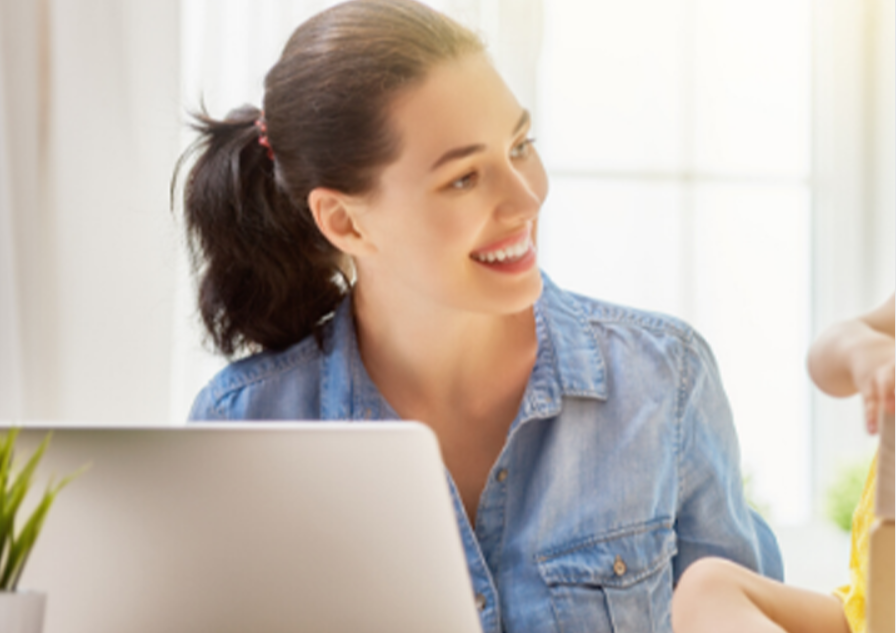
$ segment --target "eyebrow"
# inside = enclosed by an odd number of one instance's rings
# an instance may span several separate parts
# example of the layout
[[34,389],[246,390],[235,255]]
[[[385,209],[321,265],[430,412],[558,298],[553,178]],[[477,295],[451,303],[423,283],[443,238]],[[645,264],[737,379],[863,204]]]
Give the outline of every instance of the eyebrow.
[[[431,167],[431,171],[435,170],[447,162],[459,159],[484,150],[487,147],[483,144],[474,144],[471,145],[452,149],[444,153]],[[520,118],[514,128],[512,134],[515,135],[529,123],[530,119],[530,115],[529,111],[524,109]]]

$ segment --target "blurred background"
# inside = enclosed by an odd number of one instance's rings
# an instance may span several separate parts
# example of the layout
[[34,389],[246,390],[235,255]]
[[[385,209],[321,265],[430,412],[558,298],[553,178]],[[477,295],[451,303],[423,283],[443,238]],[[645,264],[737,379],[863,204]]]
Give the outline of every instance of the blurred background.
[[[540,221],[540,263],[558,284],[580,293],[681,317],[701,331],[717,355],[740,437],[749,496],[775,527],[784,548],[789,581],[824,591],[847,580],[848,534],[842,529],[876,444],[864,434],[858,399],[832,400],[811,389],[804,363],[809,343],[824,327],[878,305],[894,291],[896,219],[896,9],[890,0],[434,0],[430,3],[483,34],[496,64],[535,121],[534,135],[551,178],[551,191]],[[334,2],[300,0],[0,0],[0,419],[183,423],[196,392],[223,363],[202,342],[177,210],[170,212],[169,187],[174,164],[190,140],[185,114],[203,103],[217,117],[244,103],[261,104],[263,79],[295,25]]]

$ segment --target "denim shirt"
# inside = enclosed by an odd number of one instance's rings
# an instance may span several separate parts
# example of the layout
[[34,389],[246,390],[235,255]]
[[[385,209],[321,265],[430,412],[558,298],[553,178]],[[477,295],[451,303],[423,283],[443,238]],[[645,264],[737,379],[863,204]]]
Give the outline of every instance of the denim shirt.
[[[484,633],[671,632],[670,603],[674,584],[688,565],[702,556],[722,556],[775,579],[783,577],[782,562],[773,533],[745,502],[739,465],[739,450],[729,408],[711,351],[690,327],[670,317],[625,308],[563,292],[545,276],[544,291],[534,307],[538,345],[537,358],[516,417],[482,493],[474,526],[470,524],[454,483],[448,478]],[[394,420],[399,418],[368,377],[358,351],[349,299],[345,300],[327,326],[323,352],[311,338],[279,353],[262,353],[229,365],[197,396],[191,415],[196,420],[247,419]]]

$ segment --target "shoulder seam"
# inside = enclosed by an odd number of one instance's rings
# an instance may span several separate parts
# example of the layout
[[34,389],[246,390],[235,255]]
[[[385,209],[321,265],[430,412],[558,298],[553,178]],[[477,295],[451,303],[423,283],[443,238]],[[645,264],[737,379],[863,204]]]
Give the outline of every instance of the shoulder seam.
[[695,337],[695,331],[693,327],[678,318],[660,313],[645,311],[609,304],[593,302],[595,300],[585,301],[579,300],[585,310],[587,320],[593,325],[615,323],[640,327],[649,331],[671,335],[685,343],[691,344]]
[[268,358],[258,361],[259,366],[226,378],[222,384],[214,384],[212,391],[215,411],[221,414],[220,404],[228,395],[265,380],[275,374],[291,370],[314,359],[320,353],[313,338],[304,341],[292,348]]

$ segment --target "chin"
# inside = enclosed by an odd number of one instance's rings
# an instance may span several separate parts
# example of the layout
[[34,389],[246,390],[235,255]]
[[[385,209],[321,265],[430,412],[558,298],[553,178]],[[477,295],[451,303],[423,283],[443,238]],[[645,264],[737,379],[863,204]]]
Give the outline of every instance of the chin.
[[489,303],[491,308],[488,312],[507,315],[516,314],[532,307],[541,295],[543,288],[543,282],[539,271],[536,267],[532,272],[521,279],[515,280],[515,283],[503,285],[503,287],[495,289],[487,294]]

